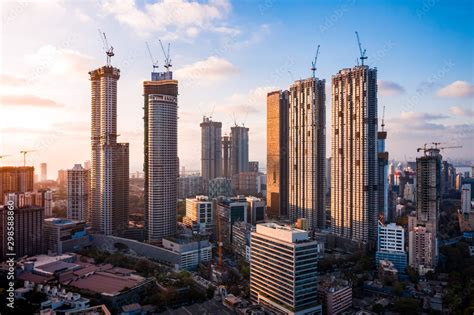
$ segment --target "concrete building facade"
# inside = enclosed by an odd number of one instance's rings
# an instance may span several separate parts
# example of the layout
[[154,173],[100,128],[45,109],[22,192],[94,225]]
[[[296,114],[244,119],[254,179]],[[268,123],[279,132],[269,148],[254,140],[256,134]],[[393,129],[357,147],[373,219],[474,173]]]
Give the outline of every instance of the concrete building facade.
[[160,242],[163,237],[174,235],[176,230],[177,192],[177,181],[179,167],[177,157],[177,109],[178,81],[172,79],[172,72],[152,73],[152,81],[144,81],[144,88],[145,156],[144,162],[145,182],[145,238],[150,242]]
[[364,65],[348,69],[344,69],[332,77],[332,157],[331,166],[332,170],[331,179],[331,215],[332,231],[337,235],[357,242],[375,245],[377,233],[378,209],[378,177],[377,134],[378,129],[377,116],[377,70]]
[[213,121],[208,117],[203,117],[203,121],[200,125],[201,129],[201,175],[205,181],[218,177],[221,177],[222,165],[222,154],[221,150],[222,146],[221,131],[222,127],[222,123]]
[[320,80],[315,77],[303,80],[296,81],[290,87],[289,91],[288,136],[288,211],[289,219],[293,222],[301,218],[307,219],[309,230],[326,228],[325,196],[326,192],[325,187],[326,146],[325,123],[326,118],[325,101],[325,80]]
[[84,169],[80,164],[75,164],[73,168],[67,171],[67,218],[71,220],[83,221],[87,219],[87,215],[89,212],[89,190],[90,192],[89,183],[90,178],[89,175],[89,170]]
[[279,314],[322,314],[322,309],[317,300],[317,264],[320,243],[311,241],[307,231],[297,229],[274,223],[256,224],[256,231],[251,233],[250,287],[251,302],[261,304]]

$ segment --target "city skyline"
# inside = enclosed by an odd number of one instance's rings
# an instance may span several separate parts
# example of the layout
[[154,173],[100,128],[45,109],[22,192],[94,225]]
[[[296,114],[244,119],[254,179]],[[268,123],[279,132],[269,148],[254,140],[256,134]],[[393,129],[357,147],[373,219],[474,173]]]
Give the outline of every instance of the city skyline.
[[[450,7],[447,1],[428,6],[422,3],[393,5],[375,8],[378,17],[375,26],[384,21],[398,30],[379,30],[366,22],[354,21],[354,16],[368,6],[370,1],[357,6],[351,0],[333,4],[317,3],[321,18],[314,22],[304,22],[306,4],[292,6],[265,1],[257,5],[213,1],[188,7],[188,3],[179,1],[177,12],[187,12],[182,16],[171,16],[160,25],[145,18],[156,16],[159,6],[166,5],[171,10],[174,6],[168,3],[124,2],[120,5],[109,2],[83,2],[78,6],[67,3],[48,1],[24,6],[16,2],[2,3],[2,17],[6,18],[1,37],[10,44],[2,49],[4,55],[1,76],[1,114],[10,117],[1,128],[0,153],[13,155],[1,160],[2,165],[22,165],[22,156],[16,152],[26,149],[38,150],[27,156],[27,164],[34,164],[38,171],[40,162],[47,161],[49,174],[89,159],[89,84],[87,72],[104,64],[105,58],[97,32],[99,27],[106,32],[116,52],[111,64],[121,69],[121,79],[118,83],[118,123],[121,127],[120,142],[130,142],[130,171],[141,171],[143,163],[142,100],[141,83],[152,69],[152,63],[147,55],[145,41],[149,42],[155,58],[163,64],[157,39],[170,40],[176,79],[181,81],[178,136],[180,164],[188,169],[199,170],[199,142],[194,139],[203,115],[212,115],[214,121],[222,121],[224,134],[229,132],[235,120],[249,128],[249,160],[258,160],[262,168],[266,168],[265,133],[266,93],[286,87],[295,79],[309,77],[311,64],[317,45],[321,45],[317,76],[328,81],[341,69],[354,66],[359,51],[353,31],[358,30],[369,57],[367,65],[378,68],[379,105],[386,107],[386,129],[389,135],[386,145],[391,158],[414,160],[416,149],[425,142],[437,141],[464,146],[461,150],[446,152],[445,157],[472,159],[472,131],[474,86],[471,72],[473,43],[469,36],[469,15],[473,4],[459,2],[466,10]],[[27,41],[18,41],[27,30],[21,24],[28,20],[29,29],[44,20],[46,12],[56,12],[64,28],[56,29],[52,20],[45,24],[45,34]],[[283,44],[274,40],[306,28],[314,30],[314,39],[308,40],[296,35]],[[422,56],[420,50],[436,43],[437,50]],[[134,14],[145,17],[142,24],[128,17]],[[189,51],[204,36],[207,40],[195,50]],[[327,90],[326,117],[330,117],[329,94]],[[63,83],[61,90],[49,83],[53,80]],[[400,14],[397,18],[388,16],[392,8]],[[347,49],[337,49],[343,40]],[[288,47],[297,45],[299,51],[295,52]],[[457,23],[437,23],[456,19]],[[404,21],[404,25],[395,24],[399,19]],[[406,131],[405,124],[410,124],[410,132]],[[405,37],[408,28],[412,34]],[[17,55],[18,48],[25,53]],[[47,14],[49,21],[54,14]],[[258,48],[259,54],[251,53]],[[69,17],[65,23],[63,16]]]

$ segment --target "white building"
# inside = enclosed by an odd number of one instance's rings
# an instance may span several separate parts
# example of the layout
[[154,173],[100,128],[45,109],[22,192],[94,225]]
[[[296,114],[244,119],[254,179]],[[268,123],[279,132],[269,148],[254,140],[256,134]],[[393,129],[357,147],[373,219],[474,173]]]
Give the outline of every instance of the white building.
[[404,246],[405,242],[405,237],[404,228],[395,224],[396,223],[391,223],[387,225],[379,225],[379,233],[378,238],[379,242],[378,250],[382,251],[399,252],[405,252]]
[[247,222],[253,225],[265,221],[265,219],[266,205],[264,200],[256,197],[251,196],[247,196],[246,199],[248,205],[247,210],[248,211],[247,216]]
[[73,168],[67,170],[67,218],[71,220],[75,220],[82,221],[86,219],[89,210],[89,170],[85,169],[79,164],[75,164]]
[[307,231],[297,229],[274,223],[265,223],[256,225],[256,231],[251,233],[251,256],[250,267],[251,271],[250,284],[251,302],[260,304],[278,314],[321,314],[322,309],[317,300],[317,263],[320,245],[317,241],[311,241]]
[[186,215],[183,219],[183,223],[190,227],[194,230],[198,230],[200,232],[212,232],[213,228],[213,223],[214,203],[206,196],[197,196],[194,198],[186,198]]
[[211,253],[212,249],[211,245],[207,239],[195,239],[187,237],[177,236],[179,237],[168,237],[162,239],[162,244],[164,248],[173,252],[179,254],[179,264],[175,264],[175,269],[180,270],[191,270],[197,268],[199,264],[203,262],[207,262],[211,260]]
[[467,214],[471,212],[471,185],[469,184],[464,184],[463,186],[462,184],[461,195],[461,212],[465,214]]

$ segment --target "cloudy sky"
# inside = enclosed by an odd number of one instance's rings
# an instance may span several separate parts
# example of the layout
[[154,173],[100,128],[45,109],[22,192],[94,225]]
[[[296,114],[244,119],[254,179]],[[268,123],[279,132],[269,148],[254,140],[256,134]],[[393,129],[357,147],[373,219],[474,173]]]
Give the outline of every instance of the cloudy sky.
[[[11,154],[1,161],[1,165],[18,165],[22,164],[21,149],[38,150],[28,155],[28,163],[38,167],[41,162],[49,163],[49,178],[55,179],[58,170],[89,159],[90,95],[88,71],[103,65],[106,60],[98,30],[105,32],[116,53],[111,64],[121,69],[118,96],[118,127],[121,141],[131,143],[130,165],[132,171],[141,170],[143,161],[142,81],[150,77],[152,65],[145,42],[149,43],[153,56],[162,65],[163,58],[157,39],[171,43],[171,56],[175,78],[179,79],[179,150],[181,165],[190,170],[199,170],[200,160],[200,122],[205,114],[223,123],[223,131],[227,133],[234,121],[250,128],[250,158],[265,166],[266,94],[270,90],[287,88],[293,80],[309,77],[311,64],[317,45],[321,45],[317,76],[330,82],[331,76],[343,68],[354,66],[359,53],[354,31],[358,30],[369,57],[368,64],[378,68],[379,108],[386,106],[387,146],[393,159],[412,159],[417,155],[416,148],[427,142],[444,142],[454,145],[464,145],[463,149],[446,151],[445,157],[474,159],[473,141],[474,127],[474,27],[472,19],[474,12],[472,1],[359,1],[301,1],[253,0],[231,2],[224,0],[195,1],[177,0],[46,1],[2,1],[0,5],[1,15],[0,118],[0,154]],[[330,115],[330,98],[328,94],[327,111]]]

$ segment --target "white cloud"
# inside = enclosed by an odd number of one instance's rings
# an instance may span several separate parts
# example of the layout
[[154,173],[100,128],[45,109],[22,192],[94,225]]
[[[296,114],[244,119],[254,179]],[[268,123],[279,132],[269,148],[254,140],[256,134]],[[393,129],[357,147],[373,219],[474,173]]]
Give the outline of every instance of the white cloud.
[[458,80],[438,90],[437,95],[441,97],[470,97],[474,96],[474,85],[473,85],[468,82],[464,81],[460,81]]
[[263,87],[258,87],[254,89],[250,90],[246,93],[236,93],[229,97],[227,104],[217,107],[216,111],[229,114],[244,115],[244,121],[246,116],[250,114],[260,114],[265,112],[266,106],[266,98],[268,92],[278,90],[278,88],[271,86],[265,86]]
[[394,82],[390,81],[385,81],[382,80],[378,81],[378,89],[380,93],[380,95],[385,96],[390,96],[399,95],[405,92],[405,89],[400,85]]
[[205,81],[205,82],[221,80],[235,74],[239,72],[238,68],[231,63],[225,59],[213,56],[211,56],[205,60],[198,61],[190,65],[186,65],[175,72],[176,78],[179,80],[186,80],[193,83],[198,84]]
[[152,4],[145,4],[144,9],[138,8],[134,0],[106,0],[102,2],[102,8],[105,13],[114,16],[121,23],[129,27],[141,36],[147,36],[153,32],[161,32],[166,38],[175,37],[177,38],[177,34],[182,34],[189,37],[194,37],[202,30],[212,30],[221,26],[215,24],[224,20],[227,16],[231,9],[230,3],[225,0],[215,0],[204,3],[182,0],[162,0]]
[[449,108],[450,113],[454,115],[461,116],[473,117],[474,115],[474,110],[473,110],[469,108],[463,108],[459,106],[454,106]]
[[42,72],[49,72],[52,74],[67,74],[78,73],[82,75],[90,70],[94,59],[91,57],[70,49],[64,48],[59,48],[52,45],[45,45],[38,49],[38,51],[33,54],[26,55],[27,62],[34,68]]

